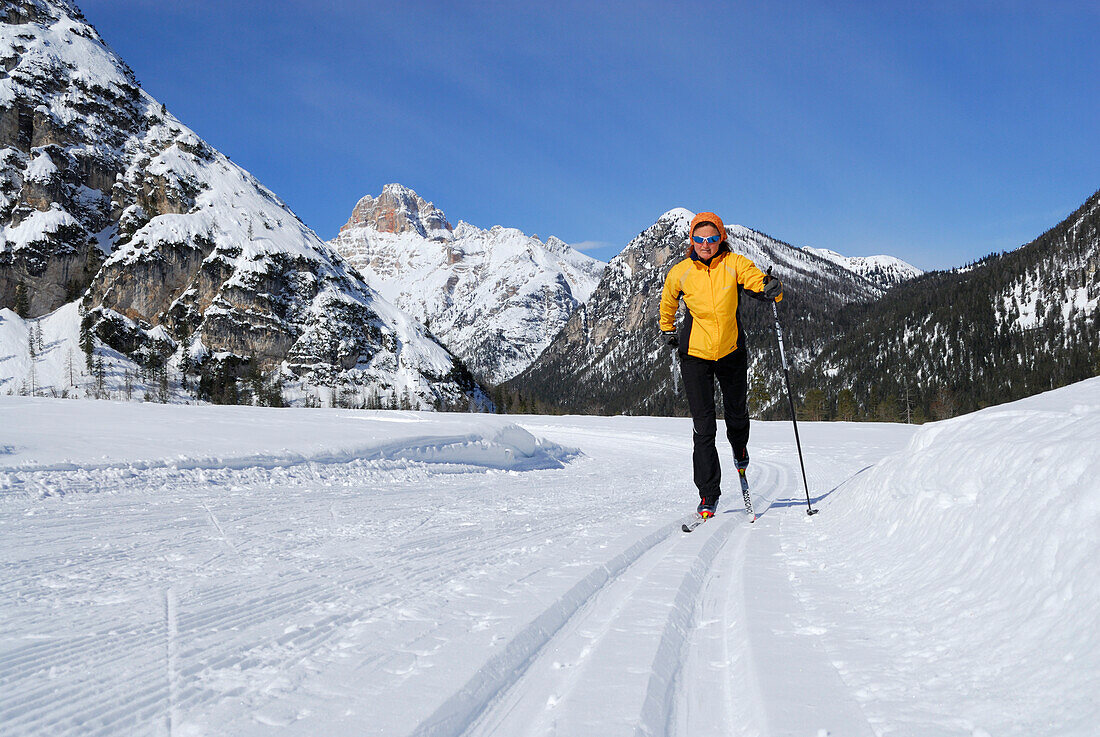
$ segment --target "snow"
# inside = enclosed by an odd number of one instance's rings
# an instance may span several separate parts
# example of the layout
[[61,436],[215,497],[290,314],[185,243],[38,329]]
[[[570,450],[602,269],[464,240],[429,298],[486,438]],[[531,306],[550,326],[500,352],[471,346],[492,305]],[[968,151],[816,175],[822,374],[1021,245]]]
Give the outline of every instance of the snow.
[[[209,469],[286,466],[309,463],[345,463],[353,460],[402,459],[440,463],[457,463],[506,469],[559,466],[572,452],[553,444],[541,442],[502,416],[490,415],[471,416],[446,414],[439,417],[413,412],[307,410],[290,408],[271,411],[254,407],[193,407],[181,415],[179,408],[168,405],[121,402],[68,402],[26,397],[11,397],[0,406],[5,426],[22,428],[17,437],[6,437],[0,457],[0,473],[150,468]],[[73,426],[98,428],[94,435],[68,432]],[[104,438],[110,438],[110,447],[105,447]]]
[[[66,252],[52,240],[80,241],[82,231],[108,256],[88,293],[146,326],[164,322],[166,313],[183,305],[201,312],[202,321],[187,328],[210,342],[225,334],[226,324],[284,330],[290,341],[238,340],[232,345],[238,357],[263,356],[264,370],[282,372],[291,402],[313,401],[324,385],[336,384],[363,402],[370,390],[392,402],[400,395],[417,407],[491,404],[480,389],[472,389],[452,357],[417,323],[386,303],[272,192],[185,126],[140,87],[129,69],[67,0],[35,0],[12,10],[12,17],[0,29],[0,56],[10,62],[0,78],[0,101],[19,101],[20,111],[35,110],[35,139],[62,140],[64,168],[88,174],[86,183],[59,183],[58,154],[42,146],[26,154],[10,149],[0,150],[6,184],[0,200],[10,200],[25,184],[58,185],[50,211],[31,213],[17,225],[0,228],[0,252],[34,246],[29,258],[44,268]],[[165,279],[192,284],[183,294],[139,291],[130,304],[110,303],[126,273],[150,267],[162,273],[164,261],[170,265]],[[0,387],[20,391],[30,372],[44,369],[5,344],[9,370],[0,369]],[[117,396],[135,366],[130,359],[99,347],[109,363],[106,390]],[[195,251],[208,255],[207,272],[225,276],[196,280],[181,271],[193,267]],[[44,389],[49,393],[86,394],[75,373],[62,384],[52,379]],[[346,339],[334,371],[329,360],[335,332]],[[123,210],[122,222],[115,224],[109,212]],[[174,398],[183,400],[189,392],[176,390]],[[102,179],[114,172],[114,186]],[[266,288],[281,290],[278,294],[259,293]]]
[[[25,320],[9,309],[0,309],[0,395],[32,394],[40,396],[80,398],[93,395],[95,381],[86,368],[86,359],[79,341],[81,317],[78,302],[72,302],[42,317]],[[121,398],[128,391],[125,387],[129,384],[129,398],[138,400],[156,394],[156,386],[140,380],[138,364],[114,350],[100,346],[95,350],[105,369],[105,389],[111,396]],[[41,349],[37,351],[32,365],[28,342],[32,330],[41,334]],[[173,382],[168,399],[175,402],[189,401],[189,395]],[[164,328],[153,328],[151,334],[164,337]],[[120,314],[119,320],[132,322]]]
[[[1070,316],[1074,310],[1088,313],[1096,310],[1100,303],[1100,299],[1095,286],[1085,285],[1067,289],[1063,298],[1061,294],[1052,291],[1036,276],[1028,274],[1012,284],[1000,298],[1000,309],[1007,314],[1014,308],[1018,310],[1018,316],[1013,324],[1017,329],[1028,330],[1038,328],[1047,316],[1047,312],[1053,304],[1061,314],[1060,320],[1065,326],[1071,324]],[[1042,315],[1038,308],[1043,305]]]
[[[117,56],[103,45],[92,27],[68,16],[69,9],[62,5],[58,8],[41,8],[58,19],[48,27],[34,23],[0,23],[0,47],[6,59],[17,55],[12,50],[20,47],[28,70],[37,69],[41,76],[48,77],[68,75],[89,87],[110,90],[117,95],[130,88],[133,83]],[[26,90],[18,80],[6,75],[0,82],[0,105],[9,106]],[[63,124],[75,123],[79,125],[85,123],[72,107],[63,104],[51,105],[44,111],[54,116]]]
[[1100,632],[1097,628],[1100,494],[1100,378],[1029,399],[923,427],[862,423],[804,423],[800,426],[816,516],[808,517],[789,423],[753,423],[749,475],[760,520],[748,525],[734,492],[715,519],[686,536],[678,528],[695,495],[689,479],[690,421],[682,418],[494,416],[407,412],[196,407],[0,397],[0,725],[4,734],[393,735],[1091,735],[1100,716]]
[[870,279],[884,288],[921,275],[923,271],[896,257],[885,255],[877,255],[862,257],[847,257],[833,250],[804,246],[800,250],[841,266],[855,273]]
[[43,183],[49,183],[54,177],[58,175],[59,171],[47,152],[41,149],[36,149],[34,156],[25,173],[27,180]]
[[42,241],[62,228],[77,226],[78,222],[69,214],[55,205],[50,210],[44,211],[35,210],[25,219],[16,226],[6,225],[0,231],[0,247],[17,250],[30,244]]
[[588,299],[598,282],[605,264],[573,249],[552,235],[545,243],[514,228],[494,226],[487,231],[460,220],[453,230],[430,229],[421,213],[430,213],[429,222],[447,222],[443,213],[405,186],[387,183],[382,194],[397,197],[401,215],[411,224],[403,232],[389,232],[356,218],[376,201],[370,195],[361,199],[348,225],[329,244],[361,273],[367,282],[387,301],[430,325],[431,332],[477,373],[498,384],[520,373],[546,348],[578,305]]
[[[829,515],[798,546],[808,568],[816,561],[835,561],[829,570],[799,577],[807,610],[836,604],[836,592],[869,602],[840,626],[867,643],[842,657],[842,673],[855,690],[866,693],[864,708],[872,722],[884,724],[903,713],[920,725],[919,734],[951,734],[963,715],[993,734],[1086,734],[1095,729],[1100,707],[1093,694],[1100,682],[1096,613],[1100,608],[1100,580],[1093,574],[1100,550],[1100,380],[1094,380],[921,428],[906,447],[840,487]],[[891,668],[869,680],[860,663],[886,657]],[[965,715],[956,713],[951,701],[961,697],[968,703]],[[876,561],[873,568],[854,566],[859,558]],[[1048,700],[1056,699],[1060,712],[1052,714]]]
[[676,207],[664,213],[658,218],[658,222],[663,221],[671,221],[681,226],[685,226],[689,225],[691,220],[695,217],[695,213],[683,207]]
[[87,377],[83,374],[85,359],[79,345],[80,318],[78,304],[74,302],[44,317],[25,321],[9,308],[0,309],[0,393],[7,394],[18,393],[26,386],[28,393],[31,374],[31,359],[29,354],[28,339],[32,329],[41,329],[43,347],[37,353],[34,364],[35,386],[40,393],[59,394],[66,389],[76,393],[69,380],[69,360],[71,352],[74,372],[73,381],[79,386]]

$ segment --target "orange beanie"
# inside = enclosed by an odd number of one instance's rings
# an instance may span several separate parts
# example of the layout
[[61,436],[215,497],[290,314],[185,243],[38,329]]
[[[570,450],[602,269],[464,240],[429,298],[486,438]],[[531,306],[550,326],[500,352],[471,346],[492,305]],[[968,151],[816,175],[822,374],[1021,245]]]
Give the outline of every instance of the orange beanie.
[[710,212],[700,212],[692,219],[689,230],[687,256],[690,257],[693,251],[694,245],[691,240],[691,236],[697,226],[705,223],[709,223],[715,226],[718,230],[723,242],[727,239],[727,234],[722,220],[717,214]]

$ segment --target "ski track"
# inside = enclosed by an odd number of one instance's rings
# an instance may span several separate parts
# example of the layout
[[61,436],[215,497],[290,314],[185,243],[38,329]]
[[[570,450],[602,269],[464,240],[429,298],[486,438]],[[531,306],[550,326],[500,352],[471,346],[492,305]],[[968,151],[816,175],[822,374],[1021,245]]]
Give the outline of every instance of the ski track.
[[[164,656],[167,632],[161,616],[142,626],[74,633],[5,649],[0,666],[0,688],[8,693],[0,704],[0,721],[6,733],[111,734],[154,721],[165,710]],[[176,630],[193,645],[179,649],[177,680],[182,683],[201,681],[204,674],[260,669],[269,661],[283,670],[292,668],[350,624],[371,614],[369,608],[320,617],[315,604],[329,598],[323,572],[306,569],[279,582],[264,576],[194,589],[179,598]],[[432,536],[419,554],[413,544],[405,559],[414,568],[420,558],[431,557],[433,565],[422,568],[416,584],[425,587],[439,586],[468,564],[472,533]],[[188,547],[197,546],[192,540],[206,538],[245,556],[257,540],[242,542],[240,551],[230,543],[225,527],[258,516],[254,514],[218,524],[214,512],[203,502],[192,512],[196,525],[184,535]],[[396,588],[410,578],[363,563],[361,575],[342,579],[344,589]],[[92,664],[98,687],[59,691],[52,683],[56,674],[71,669],[83,670]],[[154,557],[148,550],[150,546],[128,545],[96,560],[96,567],[111,571],[132,562],[135,557]],[[229,694],[193,687],[180,689],[172,706],[181,712]],[[564,523],[508,536],[513,545],[563,532]],[[304,622],[309,623],[277,636],[255,623]],[[28,583],[24,577],[0,589],[4,596],[15,595]],[[55,569],[51,575],[60,578],[83,565],[78,560]],[[81,534],[80,526],[66,530],[68,535]],[[450,566],[437,565],[441,557],[452,561]],[[114,673],[126,673],[125,679],[119,682]]]
[[[789,616],[800,606],[782,565],[777,516],[795,514],[802,479],[770,449],[756,454],[748,474],[760,520],[749,525],[737,488],[730,487],[718,517],[687,536],[678,530],[694,490],[683,486],[681,467],[654,474],[653,452],[689,458],[689,441],[633,431],[609,439],[604,431],[550,425],[534,430],[553,440],[576,441],[595,457],[573,461],[566,470],[513,473],[506,493],[477,491],[487,476],[459,467],[433,468],[410,462],[355,462],[270,469],[178,470],[154,468],[133,473],[57,471],[23,475],[7,488],[25,490],[0,501],[26,515],[0,569],[0,597],[29,612],[6,618],[10,634],[0,636],[0,726],[5,735],[266,734],[274,726],[290,728],[287,734],[315,734],[315,709],[345,732],[407,733],[412,737],[483,737],[487,735],[812,735],[831,726],[822,711],[787,710],[798,683],[817,689],[808,703],[837,703],[836,724],[866,724],[811,628],[776,622],[776,601]],[[643,484],[673,487],[675,492],[650,491],[661,503],[627,524],[598,520],[602,503],[585,484],[604,479],[612,461],[623,479],[609,494],[624,500]],[[404,720],[372,721],[372,710],[407,691],[409,711]],[[66,630],[41,620],[44,606],[63,607],[72,614]],[[443,680],[431,665],[444,656],[464,662]],[[428,485],[439,489],[426,509],[407,500]],[[543,513],[564,498],[576,506],[572,516]],[[774,678],[784,672],[813,674],[790,683]],[[539,610],[521,606],[532,594],[547,601]],[[530,489],[549,498],[529,496],[517,507],[511,498]],[[835,472],[811,482],[816,489],[836,480]]]
[[[778,531],[781,520],[792,519],[792,514],[783,515],[763,515],[759,523],[760,531],[746,548],[740,564],[740,590],[744,652],[747,660],[755,709],[751,717],[760,734],[776,736],[823,735],[842,735],[856,737],[875,737],[875,732],[837,671],[824,639],[827,629],[812,621],[796,596],[786,558],[780,550]],[[805,495],[798,499],[796,493],[803,490],[799,471],[780,467],[773,486],[794,491],[784,502],[791,505],[796,514],[803,511]],[[828,488],[826,475],[808,471],[811,488]],[[812,519],[802,515],[798,520],[803,521]]]
[[[598,576],[599,586],[586,586],[587,597],[564,618],[555,618],[556,628],[551,632],[540,630],[540,636],[514,660],[521,661],[502,673],[491,688],[472,689],[469,683],[460,693],[481,692],[489,697],[472,700],[461,715],[451,712],[450,724],[435,720],[412,733],[416,737],[458,734],[473,736],[500,734],[519,735],[569,734],[664,734],[670,711],[672,689],[698,592],[715,555],[743,519],[726,518],[714,521],[689,538],[679,531],[680,519],[658,530],[624,555],[616,556],[608,576]],[[640,696],[638,717],[631,711],[609,716],[599,705],[609,687]],[[664,594],[678,578],[680,584],[671,603]],[[639,633],[637,621],[653,622]],[[472,716],[477,717],[468,729],[460,726]]]
[[[689,536],[678,532],[679,519],[610,561],[607,572],[595,572],[571,591],[564,606],[558,601],[509,644],[504,655],[487,664],[429,719],[409,734],[413,737],[485,737],[502,734],[532,737],[558,734],[719,735],[760,734],[769,717],[762,712],[761,680],[749,659],[730,656],[748,649],[746,636],[731,648],[732,629],[743,628],[747,617],[742,607],[747,543],[760,522],[751,526],[744,514],[739,492],[729,496],[734,506]],[[787,485],[790,476],[785,469],[763,462],[754,467],[760,487]],[[618,705],[633,698],[638,708],[611,715],[599,707],[613,689]],[[772,498],[756,495],[761,521],[769,514]],[[745,687],[740,697],[734,695],[735,684]],[[730,588],[729,577],[742,586]],[[721,570],[711,572],[720,559]],[[668,591],[677,591],[668,602]],[[636,623],[648,620],[648,628]]]

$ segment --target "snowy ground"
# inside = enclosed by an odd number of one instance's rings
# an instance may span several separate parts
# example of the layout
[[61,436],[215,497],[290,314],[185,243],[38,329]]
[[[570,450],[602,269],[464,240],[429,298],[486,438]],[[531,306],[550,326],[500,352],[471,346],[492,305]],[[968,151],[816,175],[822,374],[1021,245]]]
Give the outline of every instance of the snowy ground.
[[173,406],[0,397],[0,733],[7,735],[684,735],[1095,735],[1100,718],[1100,585],[1095,570],[1100,554],[1100,378],[1027,400],[933,425],[807,424],[802,428],[810,484],[820,515],[807,517],[789,423],[754,423],[749,474],[761,519],[749,525],[733,492],[716,519],[687,536],[678,529],[694,495],[688,479],[690,425],[682,419],[493,416]]

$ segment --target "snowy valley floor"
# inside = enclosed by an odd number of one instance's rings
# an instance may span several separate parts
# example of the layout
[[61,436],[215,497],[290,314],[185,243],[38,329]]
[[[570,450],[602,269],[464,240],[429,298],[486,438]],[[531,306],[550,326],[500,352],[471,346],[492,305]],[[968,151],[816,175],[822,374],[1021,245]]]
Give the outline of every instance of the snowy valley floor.
[[802,426],[811,491],[821,514],[807,518],[790,423],[754,423],[749,474],[761,520],[747,523],[726,448],[727,492],[718,517],[687,536],[678,527],[695,502],[690,479],[690,423],[684,419],[443,415],[417,413],[167,406],[0,397],[0,733],[7,735],[808,735],[1094,735],[1100,722],[1099,589],[1094,567],[1100,560],[1100,379],[932,426],[812,423]]

